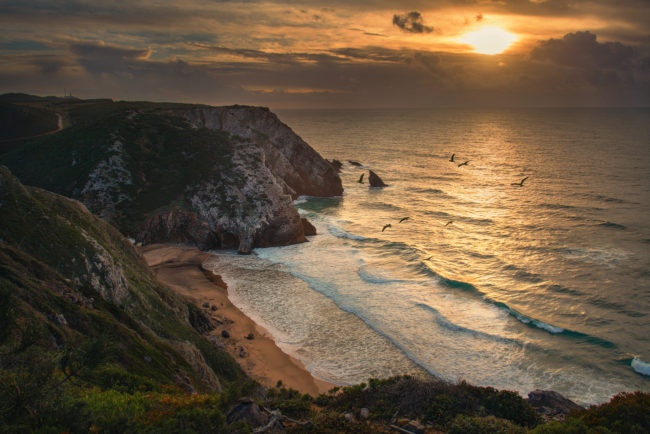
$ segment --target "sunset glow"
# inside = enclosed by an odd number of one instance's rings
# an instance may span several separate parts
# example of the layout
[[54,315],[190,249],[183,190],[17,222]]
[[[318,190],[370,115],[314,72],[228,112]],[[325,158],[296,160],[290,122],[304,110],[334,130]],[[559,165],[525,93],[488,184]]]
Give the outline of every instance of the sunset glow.
[[0,22],[4,31],[0,38],[0,92],[23,91],[46,95],[60,95],[64,88],[72,90],[74,96],[167,101],[174,100],[212,104],[250,104],[282,108],[489,105],[645,105],[650,86],[650,73],[643,65],[650,52],[646,29],[650,16],[647,0],[609,2],[574,0],[568,10],[565,2],[528,0],[513,2],[482,1],[400,2],[332,2],[269,0],[198,1],[139,0],[114,8],[108,0],[88,2],[20,0],[0,13]]
[[506,50],[513,42],[517,40],[517,36],[499,28],[489,27],[473,32],[469,33],[463,36],[460,41],[473,46],[476,53],[489,55],[498,54]]

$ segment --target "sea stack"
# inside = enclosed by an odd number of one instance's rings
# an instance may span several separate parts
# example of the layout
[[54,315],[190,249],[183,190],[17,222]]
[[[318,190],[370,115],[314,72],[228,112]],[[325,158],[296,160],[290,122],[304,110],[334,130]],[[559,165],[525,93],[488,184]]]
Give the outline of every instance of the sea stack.
[[369,180],[370,187],[382,187],[382,188],[387,186],[379,176],[371,170],[369,170],[369,176],[368,180]]

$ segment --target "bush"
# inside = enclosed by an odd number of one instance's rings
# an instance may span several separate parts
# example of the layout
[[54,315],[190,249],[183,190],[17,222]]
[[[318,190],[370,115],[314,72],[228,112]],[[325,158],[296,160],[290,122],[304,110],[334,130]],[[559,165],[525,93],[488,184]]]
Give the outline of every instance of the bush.
[[522,434],[526,432],[524,428],[504,419],[497,418],[493,416],[481,417],[458,415],[454,419],[450,424],[447,433],[452,434]]
[[613,397],[609,403],[602,404],[598,406],[593,406],[580,415],[581,418],[588,427],[605,427],[614,432],[627,433],[646,433],[650,432],[650,394],[638,391],[633,393],[621,393]]

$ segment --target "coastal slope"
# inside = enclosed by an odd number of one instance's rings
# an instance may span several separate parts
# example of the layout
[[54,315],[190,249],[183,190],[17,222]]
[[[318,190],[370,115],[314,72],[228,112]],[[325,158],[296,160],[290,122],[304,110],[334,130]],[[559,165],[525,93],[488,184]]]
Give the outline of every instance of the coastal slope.
[[0,343],[4,376],[11,374],[15,385],[16,390],[5,397],[15,397],[11,405],[20,407],[24,391],[36,386],[47,400],[48,393],[59,388],[52,385],[73,376],[85,384],[103,387],[129,387],[136,385],[143,390],[155,390],[164,385],[190,392],[219,392],[230,382],[241,379],[244,375],[232,358],[212,345],[202,334],[214,328],[213,322],[197,307],[160,284],[134,247],[112,226],[93,215],[80,202],[36,188],[23,186],[5,167],[0,166],[0,308],[2,327]]
[[307,224],[299,215],[292,202],[298,195],[335,196],[342,194],[341,180],[333,167],[266,108],[241,106],[215,107],[175,104],[140,103],[104,101],[62,100],[44,103],[35,108],[52,110],[64,118],[68,126],[60,132],[30,139],[0,157],[0,162],[8,166],[25,184],[38,186],[81,201],[91,211],[114,225],[123,233],[145,244],[160,242],[181,242],[204,248],[235,248],[247,254],[256,246],[283,245],[306,241],[304,228]]

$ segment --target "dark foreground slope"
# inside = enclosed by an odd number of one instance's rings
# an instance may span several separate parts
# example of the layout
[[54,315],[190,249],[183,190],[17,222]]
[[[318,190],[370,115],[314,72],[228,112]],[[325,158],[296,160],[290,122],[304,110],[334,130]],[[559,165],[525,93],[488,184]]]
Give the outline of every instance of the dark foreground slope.
[[215,348],[199,332],[210,328],[210,321],[198,309],[158,283],[138,253],[113,227],[91,214],[78,202],[40,189],[25,187],[4,167],[0,167],[0,329],[0,419],[8,426],[16,425],[17,429],[40,424],[45,414],[57,406],[86,393],[109,390],[151,392],[159,391],[198,392],[219,392],[234,382],[240,383],[244,377],[237,364],[225,353]]
[[12,104],[26,110],[49,110],[58,114],[65,120],[66,127],[62,131],[25,140],[0,158],[25,184],[38,186],[79,200],[92,212],[112,223],[123,233],[145,243],[166,241],[190,243],[203,248],[235,247],[246,254],[255,246],[281,245],[305,241],[303,222],[291,202],[299,195],[333,196],[342,194],[341,181],[332,166],[266,109],[253,107],[215,107],[188,105],[74,100],[57,100],[40,103]]

